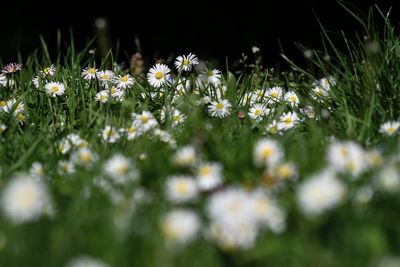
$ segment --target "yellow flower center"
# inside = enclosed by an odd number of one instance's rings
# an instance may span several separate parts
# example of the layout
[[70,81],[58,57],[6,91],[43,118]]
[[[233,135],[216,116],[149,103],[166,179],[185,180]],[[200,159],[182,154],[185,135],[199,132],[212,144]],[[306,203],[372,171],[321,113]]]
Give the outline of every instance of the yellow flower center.
[[290,101],[291,102],[296,102],[297,101],[297,97],[293,95],[292,96],[291,95],[289,99]]
[[283,122],[287,125],[292,123],[293,121],[291,117],[287,117],[283,119]]
[[256,116],[257,116],[261,115],[262,111],[261,109],[256,109],[254,113]]
[[124,77],[121,77],[120,81],[121,79],[121,82],[127,82],[129,78],[126,76],[122,76]]
[[133,126],[132,126],[128,129],[128,133],[132,133],[136,132],[136,128]]
[[188,185],[187,185],[186,181],[178,181],[176,185],[176,188],[177,192],[182,194],[187,193],[188,189]]
[[269,126],[268,132],[274,134],[278,132],[278,130],[276,126],[271,126],[270,128]]
[[116,169],[117,173],[120,175],[122,175],[126,173],[128,169],[128,166],[126,164],[123,164],[119,165]]
[[286,165],[283,165],[279,167],[277,171],[279,175],[280,176],[286,179],[290,177],[292,173],[290,167]]
[[143,124],[144,122],[144,124],[148,123],[149,119],[149,117],[148,116],[143,114],[143,115],[140,116],[140,118]]
[[101,77],[102,80],[108,80],[109,79],[109,75],[105,74],[104,73]]
[[214,72],[210,70],[210,71],[207,72],[207,76],[210,77],[214,76]]
[[270,96],[273,98],[277,98],[278,96],[278,92],[274,91],[272,92],[271,92]]
[[263,200],[260,200],[255,203],[255,210],[259,213],[264,213],[268,210],[269,206],[269,203],[267,201]]
[[43,71],[45,74],[49,74],[50,70],[50,67],[48,67],[43,70]]
[[20,113],[17,115],[17,119],[20,121],[25,121],[25,117],[24,114]]
[[81,161],[85,163],[90,163],[92,159],[90,154],[88,153],[82,153],[80,156]]
[[183,65],[189,65],[190,63],[188,59],[184,59],[183,61]]
[[89,68],[88,71],[88,73],[93,75],[96,74],[96,69],[94,68]]
[[269,158],[272,154],[273,151],[272,150],[270,147],[265,148],[263,149],[261,154],[262,158],[267,159],[265,158]]
[[220,110],[224,108],[224,104],[220,102],[216,104],[216,109],[219,109]]
[[52,85],[51,90],[53,93],[57,93],[59,91],[59,87],[57,86],[53,86]]
[[5,107],[7,105],[6,101],[0,101],[0,107]]
[[114,87],[112,87],[111,90],[111,94],[115,94],[117,91],[118,90]]
[[393,127],[389,127],[387,130],[387,132],[390,134],[388,135],[392,135],[395,131],[395,128]]
[[164,75],[162,71],[157,71],[155,74],[155,78],[158,80],[162,79]]
[[349,153],[347,148],[341,148],[340,151],[341,155],[345,157],[348,156],[348,152]]
[[180,115],[173,115],[172,117],[175,122],[179,121],[180,119]]
[[199,172],[198,170],[200,176],[209,176],[211,173],[211,168],[207,166],[203,166],[199,168]]
[[103,101],[107,100],[107,95],[103,95],[105,94],[101,95],[101,100]]

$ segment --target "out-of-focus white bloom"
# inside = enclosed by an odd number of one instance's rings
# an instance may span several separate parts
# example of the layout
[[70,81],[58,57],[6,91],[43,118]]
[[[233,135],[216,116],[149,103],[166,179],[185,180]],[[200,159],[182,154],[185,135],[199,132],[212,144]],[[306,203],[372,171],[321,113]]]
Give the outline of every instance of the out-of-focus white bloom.
[[193,146],[189,145],[182,147],[174,154],[172,159],[175,164],[182,167],[189,167],[194,166],[194,165],[196,162],[196,152]]
[[383,165],[381,170],[375,178],[375,184],[378,189],[385,192],[392,193],[396,193],[400,191],[400,175],[398,167],[393,163],[389,163],[385,165]]
[[91,80],[95,80],[97,78],[97,74],[98,70],[96,68],[92,67],[89,67],[82,70],[82,74],[80,75],[82,75],[84,79],[89,81]]
[[383,157],[381,151],[376,149],[372,149],[374,150],[367,151],[366,155],[366,159],[369,166],[370,167],[375,168],[381,166],[383,162]]
[[7,128],[7,126],[5,124],[1,123],[0,124],[0,135],[1,133],[2,135],[3,131],[4,133]]
[[379,132],[384,135],[388,136],[392,136],[396,134],[400,126],[400,122],[396,121],[390,121],[392,122],[387,122],[381,125]]
[[353,199],[355,204],[362,205],[364,205],[370,202],[373,197],[374,193],[372,187],[367,185],[360,188],[356,191]]
[[78,257],[73,259],[65,266],[68,267],[110,267],[109,265],[97,259],[87,256],[80,256]]
[[54,75],[56,72],[56,67],[52,64],[51,66],[44,68],[41,72],[43,75],[54,76]]
[[170,242],[174,244],[185,244],[189,242],[195,238],[199,230],[200,226],[200,221],[196,213],[192,211],[184,209],[175,209],[166,214],[162,219],[160,225],[162,232],[167,242]]
[[192,177],[182,176],[171,176],[167,178],[165,187],[166,195],[168,200],[174,203],[182,203],[187,202],[193,200],[197,197],[198,193],[198,189],[195,181]]
[[259,166],[267,166],[272,167],[277,165],[282,159],[284,155],[283,151],[280,145],[277,141],[271,139],[263,138],[256,143],[254,151],[254,157],[255,163]]
[[287,91],[289,92],[285,93],[284,98],[287,103],[291,106],[297,106],[299,103],[299,99],[297,95],[292,91]]
[[142,133],[136,126],[133,122],[130,127],[126,129],[120,129],[120,130],[124,135],[125,133],[128,140],[133,140],[143,134]]
[[37,178],[39,179],[44,177],[45,175],[45,171],[43,165],[39,162],[33,162],[32,164],[29,172],[32,177]]
[[349,140],[348,142],[337,142],[333,143],[328,147],[327,154],[327,160],[329,165],[338,172],[347,173],[352,174],[353,178],[357,178],[362,171],[364,171],[367,166],[364,149],[358,144]]
[[58,162],[57,166],[57,170],[60,175],[71,174],[75,172],[75,168],[74,164],[70,161],[68,161],[62,160]]
[[9,181],[2,193],[1,198],[1,203],[5,216],[15,223],[22,223],[34,221],[40,218],[45,213],[48,211],[51,205],[50,198],[46,185],[41,180],[34,180],[30,177],[26,175],[22,175],[13,178]]
[[7,84],[7,79],[5,75],[4,74],[0,74],[0,86],[1,86],[5,87]]
[[280,120],[277,126],[279,130],[287,130],[296,126],[299,120],[298,116],[296,112],[288,112],[281,115]]
[[222,165],[218,163],[213,163],[209,162],[207,163],[203,163],[198,166],[197,170],[197,174],[196,178],[197,184],[200,190],[210,190],[214,189],[222,183]]
[[250,191],[246,191],[240,188],[228,188],[226,190],[214,193],[210,198],[206,207],[207,214],[211,222],[208,232],[208,237],[216,241],[218,245],[225,249],[247,249],[253,246],[260,230],[267,228],[274,232],[281,232],[285,227],[285,215],[281,209],[261,190]]
[[93,152],[88,148],[84,147],[85,148],[81,148],[72,154],[71,157],[72,162],[76,164],[76,165],[83,166],[87,168],[90,168],[98,158],[98,155]]
[[321,79],[314,82],[313,85],[314,89],[315,87],[319,87],[326,92],[329,92],[331,89],[331,87],[336,85],[336,81],[335,81],[334,77],[331,77],[327,78],[321,78]]
[[221,84],[221,71],[217,70],[218,69],[215,69],[211,70],[206,70],[201,73],[199,75],[197,83],[200,87],[205,85],[206,86],[210,84],[217,86]]
[[51,83],[47,83],[45,86],[46,93],[53,97],[60,96],[64,94],[65,92],[65,85],[60,82],[49,82]]
[[127,158],[122,155],[118,154],[116,154],[106,161],[104,165],[104,170],[105,174],[109,176],[115,184],[125,184],[130,181],[133,181],[137,179],[138,175],[137,171],[132,162]]
[[133,123],[141,132],[146,132],[157,127],[158,126],[158,122],[157,121],[154,117],[152,113],[148,111],[142,111],[142,113],[140,114],[133,113],[132,115]]
[[119,141],[120,135],[117,129],[111,126],[107,125],[106,127],[101,130],[100,135],[104,141],[106,141],[110,143],[115,143],[118,139]]
[[230,104],[228,100],[224,99],[217,101],[212,101],[208,107],[208,111],[212,117],[216,117],[223,118],[229,115],[230,113],[231,104]]
[[276,176],[281,180],[284,181],[293,180],[297,178],[298,174],[297,169],[295,164],[290,162],[286,162],[286,163],[279,164],[273,171]]
[[179,70],[187,71],[191,71],[191,70],[193,66],[198,64],[199,62],[197,56],[191,53],[189,55],[185,56],[185,55],[177,57],[175,63],[174,63],[176,68]]
[[337,206],[344,198],[346,191],[345,185],[338,179],[335,176],[332,171],[326,170],[313,176],[306,180],[298,187],[297,194],[297,198],[298,204],[300,208],[305,215],[310,217],[319,215],[326,211],[331,209]]
[[154,87],[160,87],[166,83],[169,79],[171,70],[166,65],[162,64],[156,64],[156,65],[152,67],[149,71],[147,75],[147,79],[150,85]]
[[398,256],[391,255],[387,255],[385,256],[379,260],[379,263],[375,266],[378,267],[400,267],[400,257]]

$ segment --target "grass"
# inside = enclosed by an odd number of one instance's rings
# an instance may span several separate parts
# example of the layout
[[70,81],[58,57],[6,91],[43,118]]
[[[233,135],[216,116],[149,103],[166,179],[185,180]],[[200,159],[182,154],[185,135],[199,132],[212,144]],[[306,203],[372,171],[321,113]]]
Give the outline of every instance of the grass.
[[[83,67],[94,66],[100,70],[110,69],[117,75],[127,75],[131,70],[118,68],[111,53],[99,63],[89,52],[91,43],[81,51],[77,51],[72,42],[64,54],[52,59],[43,40],[41,49],[27,58],[22,70],[6,75],[8,83],[0,89],[0,101],[17,100],[9,112],[0,111],[0,122],[7,128],[0,134],[0,186],[3,202],[0,223],[0,266],[39,266],[43,267],[64,266],[72,259],[80,255],[87,255],[114,266],[385,266],[382,259],[400,262],[391,256],[398,256],[400,230],[398,213],[400,182],[398,171],[398,131],[388,136],[378,131],[384,122],[399,120],[400,40],[386,15],[376,8],[366,20],[360,20],[367,34],[352,41],[341,35],[349,50],[344,52],[337,50],[331,34],[322,29],[326,50],[313,52],[312,61],[323,77],[333,79],[325,96],[316,94],[314,81],[319,79],[314,73],[301,69],[288,59],[293,71],[280,76],[256,63],[245,71],[234,75],[228,70],[221,76],[220,84],[194,85],[201,70],[195,69],[188,73],[174,70],[177,76],[175,82],[156,88],[149,84],[144,73],[136,78],[135,84],[125,91],[122,102],[111,98],[104,104],[95,101],[96,94],[103,89],[99,80],[85,81],[81,74]],[[237,245],[224,246],[207,234],[209,224],[213,221],[206,209],[212,196],[234,186],[246,191],[261,190],[286,213],[284,232],[276,233],[269,225],[258,231],[256,241],[246,249]],[[202,162],[218,162],[222,167],[223,185],[200,194],[195,200],[177,204],[167,198],[165,184],[174,173],[196,176],[196,164],[188,167],[173,163],[174,155],[189,144],[196,150],[195,157]],[[11,182],[25,174],[46,184],[50,193],[52,210],[16,223],[6,211],[4,197]],[[314,174],[326,168],[334,168],[337,179],[347,188],[339,201],[315,216],[308,216],[296,197],[301,187]],[[177,245],[161,229],[163,215],[178,207],[190,209],[200,218],[200,231],[195,238]],[[158,127],[169,134],[170,138],[162,139],[153,130],[129,141],[123,133],[116,142],[102,139],[102,131],[107,124],[115,129],[129,128],[133,121],[131,114],[149,110],[158,122]],[[326,156],[330,148],[340,140],[362,145],[361,154],[352,159],[337,153],[345,162],[363,166],[359,175],[352,167],[341,169]],[[110,158],[119,153],[130,161],[129,169],[136,169],[140,178],[120,184],[113,181],[104,169]],[[277,164],[260,166],[255,163],[254,152],[257,142],[264,138],[277,141],[283,148],[284,156]],[[69,134],[79,134],[85,146],[98,156],[91,166],[73,159],[80,147],[73,147],[64,154],[59,144]],[[196,102],[206,96],[216,101],[222,98],[231,102],[230,114],[223,118],[211,117],[207,105]],[[260,89],[261,100],[255,100],[272,110],[259,123],[247,115],[252,105],[247,97]],[[267,126],[274,121],[282,122],[281,115],[294,111],[300,118],[294,127],[276,134],[267,131]],[[267,97],[267,90],[275,86],[282,87],[284,92],[293,91],[299,99],[299,105],[293,105],[282,99],[276,102]],[[65,94],[52,98],[46,91],[45,86],[50,80],[65,84]],[[276,168],[284,163],[292,163],[297,167],[290,179],[279,178]],[[187,118],[177,126],[170,114],[173,109],[179,109]],[[74,165],[75,171],[68,173],[60,172],[59,163],[63,160]],[[179,78],[186,78],[192,86],[178,93]],[[372,197],[360,201],[361,192],[366,188],[374,192]],[[56,69],[54,75],[46,75],[41,72],[53,63]],[[375,149],[378,154],[376,163],[366,164]],[[31,81],[36,74],[42,78],[37,89]],[[36,161],[43,170],[39,172],[31,168]],[[376,27],[378,18],[384,22],[383,30]],[[24,103],[24,111],[16,112],[18,103]],[[24,194],[13,200],[19,203]],[[323,59],[326,54],[331,55],[329,61]],[[255,62],[261,62],[257,52]],[[314,200],[323,202],[326,196]],[[313,110],[314,116],[304,110]],[[172,69],[174,62],[167,62]]]

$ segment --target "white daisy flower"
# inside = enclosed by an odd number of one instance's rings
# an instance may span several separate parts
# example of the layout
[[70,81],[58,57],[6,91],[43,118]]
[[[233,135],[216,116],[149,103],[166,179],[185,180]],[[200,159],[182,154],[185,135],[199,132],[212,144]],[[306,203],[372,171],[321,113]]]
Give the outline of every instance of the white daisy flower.
[[68,267],[110,267],[109,265],[97,259],[87,256],[80,256],[76,258],[75,258],[68,262],[69,263],[65,266]]
[[341,201],[343,201],[346,191],[345,185],[338,179],[334,175],[331,171],[326,170],[322,172],[313,176],[302,183],[299,187],[297,193],[297,198],[298,204],[300,208],[306,216],[316,216],[339,205]]
[[365,170],[368,165],[366,159],[366,153],[362,147],[358,144],[349,140],[348,142],[337,142],[333,143],[328,147],[327,152],[327,160],[329,165],[335,170],[342,173],[346,173],[351,174],[354,178],[358,178],[359,174]]
[[56,72],[56,67],[52,64],[51,66],[44,68],[41,72],[41,74],[50,76],[54,76]]
[[280,118],[280,122],[278,124],[278,129],[281,130],[287,130],[297,125],[297,124],[299,120],[298,116],[296,112],[288,112],[283,114],[282,114]]
[[30,175],[34,178],[41,179],[39,178],[44,178],[45,174],[44,166],[39,162],[33,162],[29,171]]
[[297,95],[292,91],[288,91],[286,94],[285,92],[284,99],[289,105],[293,107],[293,106],[297,106],[299,103],[299,99]]
[[109,99],[109,94],[108,90],[103,90],[99,92],[95,95],[95,101],[98,102],[103,103],[107,103]]
[[17,103],[16,99],[11,99],[6,102],[6,103],[3,107],[3,111],[7,113],[9,113],[14,110],[14,115],[20,114],[20,113],[24,112],[25,108],[24,102],[22,101],[20,101]]
[[133,113],[132,116],[133,120],[133,124],[139,129],[143,132],[146,132],[155,128],[158,126],[158,122],[157,121],[154,117],[152,113],[148,111],[142,111],[142,113],[140,114]]
[[185,55],[177,57],[175,63],[174,63],[176,68],[179,70],[187,71],[191,71],[191,70],[193,66],[198,64],[199,62],[197,56],[191,53],[189,55],[185,56]]
[[32,82],[36,89],[38,89],[40,85],[40,80],[39,76],[35,76],[32,80]]
[[231,105],[228,100],[224,99],[217,101],[212,101],[208,107],[208,111],[212,117],[224,118],[225,117],[229,115],[230,115],[230,111]]
[[96,68],[92,67],[88,67],[84,69],[83,69],[81,74],[85,80],[89,81],[92,80],[96,80],[97,76],[97,74],[98,70]]
[[65,85],[60,82],[50,82],[45,85],[45,89],[47,93],[53,97],[60,96],[64,94],[65,92]]
[[120,154],[116,154],[106,161],[104,165],[104,170],[105,174],[109,176],[113,181],[114,183],[122,185],[127,183],[127,182],[136,180],[137,178],[137,172],[135,168],[133,167],[133,163],[127,158],[124,156]]
[[75,172],[75,168],[74,164],[70,161],[69,161],[62,160],[58,162],[57,166],[57,170],[60,175],[62,175],[71,174]]
[[323,100],[325,98],[329,96],[329,92],[323,87],[321,86],[317,86],[313,88],[312,89],[312,95],[311,95],[313,99],[319,100]]
[[127,137],[127,139],[131,141],[132,140],[136,139],[138,136],[142,135],[142,132],[138,129],[137,128],[133,122],[130,127],[126,129],[123,129],[123,133],[125,133]]
[[69,152],[72,146],[71,145],[70,141],[67,139],[62,139],[62,141],[61,139],[59,143],[58,141],[57,148],[58,152],[62,153],[60,154],[65,154]]
[[167,199],[173,203],[184,203],[193,200],[197,197],[198,193],[198,189],[195,181],[193,178],[186,176],[171,176],[167,178],[165,187],[166,195]]
[[280,145],[277,141],[271,139],[263,138],[256,143],[254,151],[254,157],[255,163],[259,166],[267,166],[271,167],[275,166],[282,161],[284,154],[284,153]]
[[96,75],[98,79],[102,84],[107,85],[108,83],[113,81],[115,75],[112,71],[108,70],[104,70],[106,71],[98,71],[96,74]]
[[384,135],[388,136],[392,136],[396,134],[400,126],[400,122],[396,121],[390,121],[381,125],[379,132]]
[[128,74],[124,75],[120,75],[117,77],[116,77],[114,81],[117,87],[117,88],[121,89],[125,89],[130,88],[132,87],[135,81],[133,77],[132,77]]
[[200,190],[206,190],[204,191],[212,190],[219,186],[222,182],[222,165],[218,163],[217,163],[207,162],[209,163],[204,163],[200,164],[197,168],[197,173],[196,178],[197,184]]
[[110,143],[115,143],[120,137],[120,135],[117,129],[111,126],[107,125],[106,127],[101,130],[100,135],[104,141],[106,141]]
[[192,211],[184,209],[175,209],[166,214],[162,219],[160,223],[161,230],[167,242],[182,244],[185,244],[189,242],[194,239],[199,230],[200,226],[200,221],[196,213]]
[[279,87],[278,85],[267,90],[266,95],[268,98],[270,100],[274,102],[280,102],[281,99],[283,94],[283,88]]
[[153,133],[155,138],[156,137],[159,140],[172,146],[173,147],[175,146],[176,142],[171,136],[169,133],[163,130],[157,129],[155,129]]
[[384,166],[382,166],[382,168],[377,175],[374,180],[374,184],[376,188],[384,192],[391,193],[398,193],[400,190],[400,179],[399,170],[397,166],[393,163],[389,163]]
[[172,112],[171,116],[172,120],[174,126],[181,124],[185,121],[186,117],[187,116],[179,111],[180,110],[174,109]]
[[267,125],[266,130],[268,133],[273,134],[277,134],[280,130],[278,126],[278,122],[277,124],[276,120],[273,120],[272,122]]
[[316,81],[313,83],[313,87],[319,87],[325,92],[329,92],[331,88],[331,87],[336,85],[336,81],[333,76],[328,78],[321,78],[321,79]]
[[257,122],[261,122],[263,120],[264,116],[268,114],[269,113],[269,109],[265,108],[262,104],[254,104],[249,110],[249,114],[248,112],[249,117]]
[[1,203],[4,214],[7,217],[14,223],[23,223],[35,221],[40,217],[47,212],[51,205],[50,198],[46,185],[39,180],[36,181],[26,175],[21,175],[11,179],[5,187],[1,196]]
[[179,149],[173,156],[173,162],[177,165],[183,167],[189,167],[194,166],[194,165],[196,162],[196,152],[193,146],[189,145],[188,145]]
[[88,148],[81,148],[79,149],[71,155],[71,160],[74,164],[88,168],[92,167],[95,162],[98,158],[98,155],[96,154]]
[[215,86],[217,86],[221,84],[221,71],[217,70],[218,69],[214,69],[212,70],[206,70],[199,75],[198,86],[211,84]]
[[166,83],[170,77],[170,73],[171,71],[166,64],[156,64],[156,65],[152,67],[149,71],[147,75],[147,79],[150,85],[154,87],[160,87]]
[[280,180],[285,181],[294,180],[296,179],[298,175],[297,168],[295,164],[290,162],[286,162],[286,163],[279,164],[274,170],[274,172]]

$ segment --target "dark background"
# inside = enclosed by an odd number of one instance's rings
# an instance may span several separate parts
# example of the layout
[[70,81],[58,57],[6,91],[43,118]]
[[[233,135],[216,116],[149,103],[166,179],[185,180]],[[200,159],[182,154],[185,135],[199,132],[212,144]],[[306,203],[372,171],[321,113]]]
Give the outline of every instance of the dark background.
[[[231,62],[240,58],[242,52],[250,53],[251,46],[255,45],[261,47],[266,65],[273,66],[282,61],[279,55],[282,48],[287,55],[301,63],[302,55],[293,43],[297,41],[310,48],[321,48],[320,28],[315,13],[327,29],[337,32],[346,31],[350,37],[355,36],[355,32],[361,32],[361,26],[334,0],[304,0],[290,1],[284,0],[242,1],[238,3],[218,1],[187,1],[183,2],[146,0],[116,1],[72,1],[64,2],[54,1],[33,1],[27,2],[15,1],[4,6],[1,11],[2,27],[0,34],[0,57],[3,62],[16,61],[17,50],[21,51],[23,57],[40,46],[39,34],[43,35],[49,46],[50,52],[54,58],[58,28],[61,33],[64,41],[69,41],[69,29],[72,29],[77,48],[82,48],[85,44],[97,32],[93,22],[99,17],[106,18],[113,46],[119,41],[120,45],[119,60],[126,61],[137,49],[134,40],[136,36],[140,40],[142,53],[148,59],[158,58],[183,53],[194,52],[202,58],[215,59],[224,64],[226,57]],[[393,5],[392,20],[397,26],[400,20],[400,0],[368,0],[360,1],[350,0],[349,3],[356,6],[366,15],[371,5],[378,4],[385,13]]]

